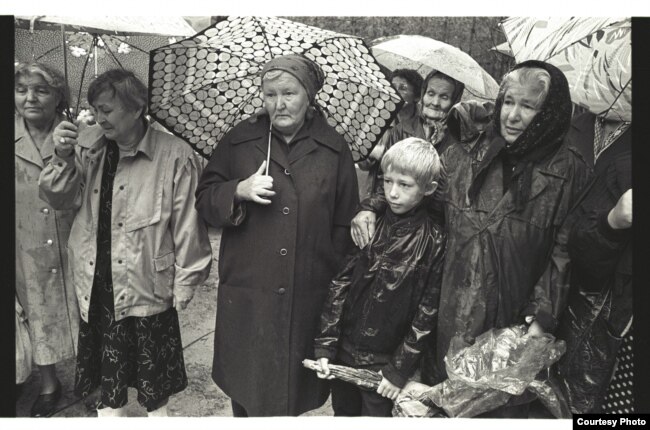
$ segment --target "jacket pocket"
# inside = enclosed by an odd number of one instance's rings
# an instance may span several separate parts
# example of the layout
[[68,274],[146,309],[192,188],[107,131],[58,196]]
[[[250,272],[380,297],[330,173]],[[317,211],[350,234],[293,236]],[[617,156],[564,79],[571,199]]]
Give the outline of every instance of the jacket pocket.
[[175,254],[171,252],[163,256],[159,257],[153,259],[154,277],[154,295],[158,298],[168,300],[172,295],[175,270],[174,264],[175,262]]
[[139,165],[143,171],[139,171],[137,179],[132,180],[126,185],[128,194],[127,200],[128,206],[126,221],[126,231],[131,232],[158,223],[161,219],[163,200],[163,193],[165,189],[171,192],[172,188],[172,184],[167,182],[169,173],[166,171],[171,170],[171,167],[165,163],[158,165],[159,170],[154,169],[156,163],[151,163],[152,166],[147,165],[146,167]]

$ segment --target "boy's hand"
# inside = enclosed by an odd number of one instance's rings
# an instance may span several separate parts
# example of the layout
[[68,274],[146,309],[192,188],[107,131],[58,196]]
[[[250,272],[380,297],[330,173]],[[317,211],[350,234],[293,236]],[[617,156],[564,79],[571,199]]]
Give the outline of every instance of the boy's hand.
[[[377,393],[384,397],[394,401],[397,398],[401,391],[401,389],[394,385],[389,381],[382,375],[382,379],[378,388]],[[381,370],[379,373],[381,374]]]
[[375,232],[376,215],[373,211],[363,211],[359,212],[354,218],[351,223],[351,235],[354,242],[359,248],[364,248],[368,243],[374,234]]
[[317,376],[322,379],[333,379],[334,377],[330,372],[329,365],[328,367],[329,359],[327,358],[320,358],[317,360],[319,364],[322,371],[323,372],[317,372]]

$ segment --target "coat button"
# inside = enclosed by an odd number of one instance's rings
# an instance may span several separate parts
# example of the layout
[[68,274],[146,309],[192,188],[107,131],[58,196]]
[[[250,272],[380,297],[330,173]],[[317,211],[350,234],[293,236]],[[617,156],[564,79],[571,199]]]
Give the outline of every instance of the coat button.
[[285,169],[284,172],[284,174],[288,176],[289,175],[291,174],[288,169]]
[[286,215],[290,213],[290,209],[288,207],[284,207],[282,211],[282,213]]
[[287,290],[283,287],[281,287],[277,290],[278,294],[283,295],[286,291]]
[[45,215],[49,214],[50,210],[47,208],[43,208],[42,211],[42,213],[47,214]]
[[98,193],[98,189],[94,189],[93,191],[96,195]]
[[287,250],[283,248],[280,251],[280,255],[284,256],[287,255]]
[[93,266],[92,265],[94,264],[93,261],[89,261],[89,265]]
[[118,264],[122,264],[122,260],[120,260],[122,259],[118,260]]
[[47,245],[52,245],[53,243],[54,242],[50,239],[49,238],[46,242]]
[[124,190],[125,187],[123,185],[119,187],[120,190]]
[[85,301],[88,301],[89,299],[88,295],[87,297],[86,295],[84,298]]
[[119,227],[122,227],[123,225],[122,221],[121,223],[120,221],[118,224]]
[[55,274],[59,272],[58,271],[56,268],[52,268],[51,271],[51,273]]

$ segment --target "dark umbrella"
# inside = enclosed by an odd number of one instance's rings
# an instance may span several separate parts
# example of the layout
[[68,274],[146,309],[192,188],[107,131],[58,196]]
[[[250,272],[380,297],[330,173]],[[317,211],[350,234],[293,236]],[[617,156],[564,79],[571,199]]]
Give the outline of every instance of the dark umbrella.
[[227,132],[239,122],[251,116],[262,107],[260,71],[265,63],[276,56],[291,54],[302,54],[319,64],[325,73],[325,83],[314,99],[329,124],[343,136],[350,146],[355,162],[366,158],[383,133],[387,130],[403,102],[387,80],[362,39],[278,18],[268,17],[230,17],[219,22],[191,38],[152,51],[150,57],[150,114],[171,132],[184,139],[207,159],[216,145]]

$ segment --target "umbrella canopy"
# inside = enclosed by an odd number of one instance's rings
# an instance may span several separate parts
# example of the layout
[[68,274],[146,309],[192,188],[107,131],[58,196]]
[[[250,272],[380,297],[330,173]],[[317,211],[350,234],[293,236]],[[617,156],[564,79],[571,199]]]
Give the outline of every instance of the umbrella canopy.
[[404,103],[387,80],[362,39],[297,23],[284,19],[268,17],[228,17],[191,38],[152,51],[150,58],[150,114],[169,130],[187,141],[204,157],[209,158],[215,146],[227,132],[239,122],[251,116],[262,107],[260,71],[265,63],[276,56],[291,54],[302,54],[320,65],[325,74],[325,83],[314,99],[330,125],[343,135],[350,147],[355,161],[365,159]]
[[486,100],[495,100],[498,93],[499,85],[470,55],[453,46],[427,37],[416,35],[398,35],[373,40],[371,48],[376,60],[392,71],[401,68],[407,68],[416,70],[425,77],[431,70],[435,69],[465,84],[465,91],[475,98]]
[[17,28],[52,30],[59,30],[61,25],[65,26],[68,31],[121,35],[152,35],[175,36],[191,36],[196,32],[182,17],[166,16],[147,17],[129,16],[16,16],[15,20]]
[[592,112],[610,119],[626,121],[631,121],[631,100],[632,94],[631,71],[631,23],[629,18],[522,18],[516,17],[507,19],[501,24],[517,62],[533,59],[549,62],[564,72],[569,83],[573,102],[586,108]]
[[[71,106],[78,108],[85,105],[83,99],[89,84],[96,75],[111,68],[120,67],[133,71],[143,82],[148,82],[148,63],[149,51],[169,43],[169,36],[187,36],[195,33],[192,27],[181,17],[121,17],[117,16],[97,17],[76,16],[72,17],[48,16],[15,16],[15,59],[20,62],[43,62],[65,73],[71,93]],[[61,27],[65,30],[65,46],[61,37]]]

